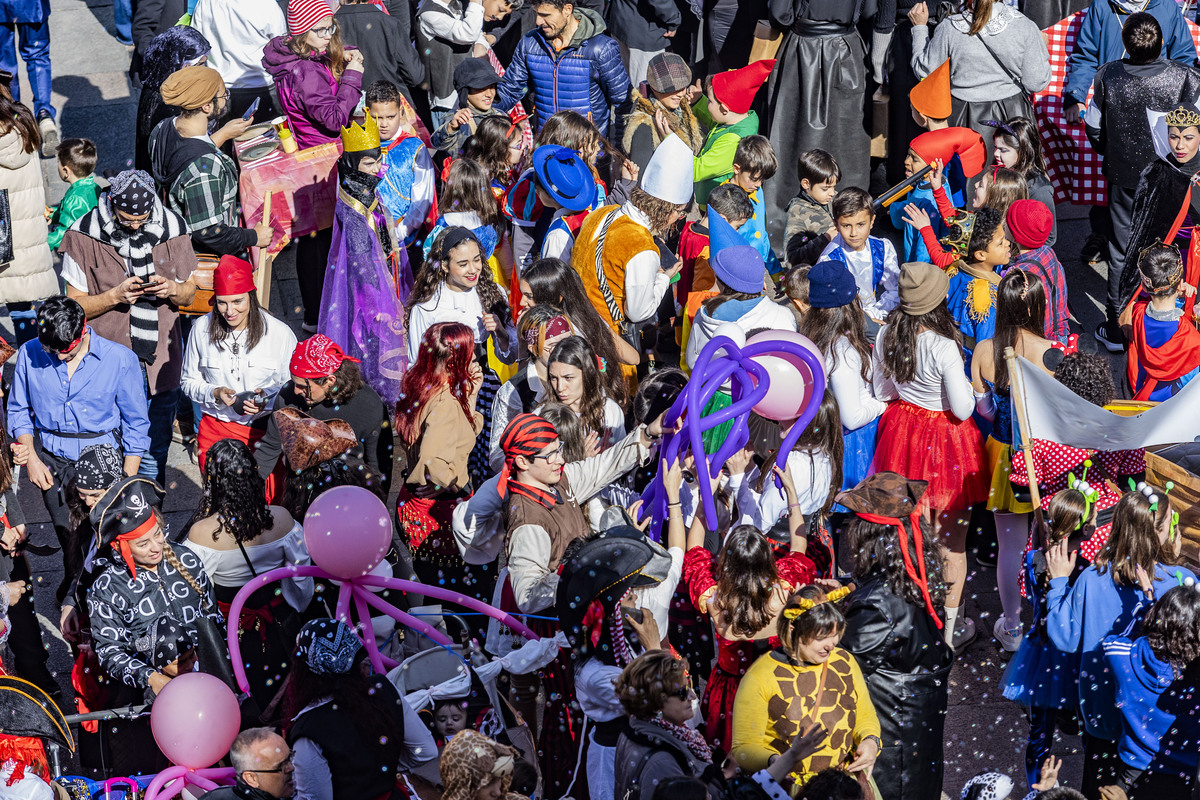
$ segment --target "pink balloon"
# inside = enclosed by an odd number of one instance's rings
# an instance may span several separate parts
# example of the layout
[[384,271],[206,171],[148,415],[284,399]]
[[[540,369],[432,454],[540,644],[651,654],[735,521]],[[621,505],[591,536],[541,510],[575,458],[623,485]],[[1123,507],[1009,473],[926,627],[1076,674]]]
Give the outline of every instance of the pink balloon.
[[[751,359],[767,370],[770,383],[766,397],[752,410],[763,417],[778,421],[788,421],[796,419],[809,402],[813,383],[813,374],[808,364],[792,354],[781,352],[777,354],[755,356]],[[747,340],[747,346],[767,341],[788,341],[797,343],[816,356],[824,372],[824,359],[819,349],[810,339],[796,332],[776,330],[762,332]]]
[[192,769],[205,769],[224,757],[238,734],[241,720],[239,704],[233,692],[217,677],[203,673],[187,673],[169,681],[156,698],[151,708],[151,725],[154,738],[160,749],[174,764]]
[[393,529],[390,515],[381,500],[365,488],[353,486],[340,486],[321,494],[311,505],[303,522],[304,540],[314,564],[338,578],[349,579],[361,577],[375,568],[391,546]]

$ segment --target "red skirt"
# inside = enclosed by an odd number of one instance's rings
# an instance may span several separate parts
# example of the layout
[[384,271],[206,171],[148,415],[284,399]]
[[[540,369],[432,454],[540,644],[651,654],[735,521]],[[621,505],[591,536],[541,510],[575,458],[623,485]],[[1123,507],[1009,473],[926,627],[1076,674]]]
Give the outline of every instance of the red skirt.
[[265,435],[267,424],[267,416],[248,424],[224,421],[205,413],[201,418],[198,428],[197,437],[198,461],[201,474],[204,473],[207,452],[217,442],[223,439],[235,439],[248,445],[253,449],[255,444]]
[[930,483],[922,501],[923,506],[940,511],[960,511],[988,499],[990,483],[982,437],[972,418],[960,421],[947,411],[932,411],[901,400],[889,404],[881,419],[872,472],[894,471],[911,480],[923,480]]

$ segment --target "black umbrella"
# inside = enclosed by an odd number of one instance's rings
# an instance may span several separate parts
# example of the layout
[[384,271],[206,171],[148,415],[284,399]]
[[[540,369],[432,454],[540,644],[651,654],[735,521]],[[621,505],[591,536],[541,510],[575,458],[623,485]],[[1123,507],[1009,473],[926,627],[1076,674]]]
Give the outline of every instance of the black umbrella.
[[71,732],[62,712],[51,698],[42,689],[27,681],[11,676],[0,676],[0,734],[41,738],[64,747],[73,752],[75,748]]

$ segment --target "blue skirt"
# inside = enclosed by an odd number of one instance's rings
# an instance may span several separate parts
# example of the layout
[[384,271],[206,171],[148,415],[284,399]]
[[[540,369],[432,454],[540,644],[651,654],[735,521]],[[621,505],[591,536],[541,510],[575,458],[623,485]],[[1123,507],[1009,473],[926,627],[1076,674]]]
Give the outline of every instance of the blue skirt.
[[1073,707],[1078,704],[1078,681],[1079,665],[1078,654],[1063,653],[1038,630],[1027,634],[1009,664],[1001,681],[1003,696],[1028,708],[1053,709]]
[[[844,439],[842,490],[852,489],[870,474],[876,446],[876,440],[879,417],[854,431],[843,428]],[[848,512],[847,508],[836,503],[833,507],[833,512]]]

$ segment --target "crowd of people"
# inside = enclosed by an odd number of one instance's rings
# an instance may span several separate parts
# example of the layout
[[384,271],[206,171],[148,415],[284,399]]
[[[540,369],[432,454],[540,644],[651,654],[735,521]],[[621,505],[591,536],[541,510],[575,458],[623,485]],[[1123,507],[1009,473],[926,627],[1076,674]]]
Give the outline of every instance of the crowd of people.
[[[1021,436],[1015,355],[1074,393],[1080,406],[1169,401],[1200,371],[1198,197],[1191,192],[1200,163],[1200,69],[1190,21],[1175,0],[964,0],[958,3],[688,0],[422,0],[117,2],[117,37],[130,43],[140,93],[132,169],[97,175],[97,145],[57,126],[50,102],[49,5],[13,11],[0,70],[0,298],[12,322],[0,436],[0,663],[62,708],[82,712],[150,704],[177,677],[198,670],[232,681],[226,634],[234,628],[250,689],[241,696],[243,729],[227,755],[237,780],[207,797],[669,800],[927,800],[942,795],[950,670],[980,633],[966,605],[969,532],[981,566],[992,560],[1001,607],[990,632],[1008,660],[1002,691],[1028,718],[1024,776],[985,772],[950,790],[972,800],[1012,797],[1159,800],[1196,792],[1200,743],[1200,585],[1183,559],[1182,500],[1173,483],[1148,484],[1143,450],[1099,451]],[[398,685],[373,671],[364,636],[397,655],[422,649],[419,633],[336,618],[330,581],[299,574],[250,592],[249,581],[278,567],[310,565],[304,517],[323,492],[349,485],[393,503],[393,538],[380,573],[454,590],[512,615],[561,648],[532,667],[514,630],[470,615],[461,636],[479,659],[503,659],[496,704],[477,691],[410,706]],[[1044,28],[1087,7],[1070,54],[1062,105],[1103,159],[1109,203],[1092,214],[1090,252],[1107,265],[1106,320],[1082,333],[1067,297],[1081,293],[1059,261],[1055,195],[1031,98],[1052,80]],[[235,143],[257,134],[286,152],[335,145],[336,200],[315,215],[333,224],[291,244],[303,309],[294,327],[270,305],[263,262],[282,239],[279,218],[247,218],[238,174],[251,160]],[[696,413],[704,433],[680,459],[661,443],[680,429],[677,399],[710,376],[713,352],[777,338],[807,342],[822,359],[827,386],[784,420],[747,411],[750,438],[728,450],[741,385],[719,387]],[[83,727],[83,765],[112,776],[166,768],[145,713]],[[68,689],[48,670],[27,552],[62,553],[58,624],[76,662]],[[3,725],[0,797],[51,797],[43,742]],[[199,466],[203,493],[190,521],[174,530],[163,515],[168,456],[181,445]],[[39,489],[55,534],[34,545],[17,490],[22,479]],[[1083,735],[1082,785],[1061,787],[1058,732]],[[55,158],[67,195],[48,209],[38,155]],[[30,72],[34,111],[18,102],[14,36]],[[386,589],[387,602],[413,609],[422,597]],[[664,504],[642,509],[638,496],[654,483]]]

